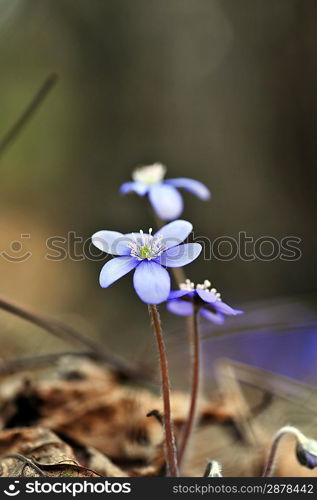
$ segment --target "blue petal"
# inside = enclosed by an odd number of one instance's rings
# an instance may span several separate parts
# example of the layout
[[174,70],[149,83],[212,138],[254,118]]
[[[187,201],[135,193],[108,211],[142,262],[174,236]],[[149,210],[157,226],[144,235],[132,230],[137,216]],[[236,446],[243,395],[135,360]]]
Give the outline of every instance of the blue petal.
[[190,222],[183,220],[176,220],[164,226],[154,234],[156,235],[159,234],[162,236],[162,242],[169,248],[176,246],[183,242],[189,235],[193,228],[192,224]]
[[175,247],[170,248],[162,253],[160,257],[158,258],[161,265],[172,268],[185,266],[197,258],[201,252],[202,246],[198,243],[186,243],[188,244],[179,245]]
[[140,262],[132,257],[123,256],[112,259],[105,264],[102,269],[100,274],[99,281],[101,287],[106,288],[136,267]]
[[166,220],[176,219],[182,213],[183,207],[183,201],[181,196],[177,190],[173,186],[167,185],[163,183],[157,183],[159,184],[152,185],[149,190],[149,199],[155,212],[161,219]]
[[136,292],[142,301],[148,304],[159,304],[165,301],[170,293],[171,281],[170,277],[167,271],[158,264],[152,261],[148,261],[144,260],[139,264],[134,273],[133,282]]
[[176,314],[182,316],[189,316],[193,314],[193,305],[191,302],[187,302],[183,300],[172,300],[167,302],[167,308],[171,313]]
[[194,293],[193,291],[185,290],[172,290],[169,295],[168,298],[170,300],[177,299],[186,295],[191,295],[191,297]]
[[209,189],[202,183],[196,180],[191,179],[187,178],[178,178],[174,179],[168,179],[164,182],[177,188],[183,188],[188,191],[192,193],[198,197],[203,200],[208,200],[211,196]]
[[92,237],[92,243],[100,250],[104,252],[108,253],[112,255],[129,255],[131,251],[127,245],[128,241],[123,234],[115,231],[102,230],[95,233]]
[[143,183],[139,182],[125,182],[127,183],[122,184],[119,191],[122,194],[127,194],[133,191],[137,193],[138,195],[143,196],[148,192],[149,186]]
[[231,308],[229,305],[221,301],[217,301],[214,305],[215,309],[221,313],[221,314],[228,315],[236,315],[243,314],[243,311]]
[[213,304],[217,301],[220,302],[220,301],[216,295],[215,294],[215,293],[205,290],[197,288],[196,289],[197,293],[203,301],[209,303]]
[[199,311],[202,316],[212,322],[219,325],[224,323],[224,318],[222,314],[218,313],[213,313],[210,311],[204,308],[200,308],[200,311]]
[[[92,241],[99,249],[104,251],[113,255],[118,255],[122,256],[131,254],[131,249],[129,245],[136,242],[140,244],[142,243],[142,236],[139,232],[135,233],[129,233],[123,234],[118,232],[110,231],[100,231],[92,236]],[[152,235],[145,233],[142,235],[147,237],[152,238]]]

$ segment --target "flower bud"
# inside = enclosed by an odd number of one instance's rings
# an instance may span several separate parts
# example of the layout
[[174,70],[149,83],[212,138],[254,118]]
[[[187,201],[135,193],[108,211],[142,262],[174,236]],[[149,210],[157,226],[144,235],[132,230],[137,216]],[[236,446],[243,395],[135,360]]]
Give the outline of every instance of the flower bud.
[[317,441],[312,439],[308,439],[303,442],[299,443],[296,448],[296,455],[299,462],[304,466],[310,469],[314,469],[317,465]]

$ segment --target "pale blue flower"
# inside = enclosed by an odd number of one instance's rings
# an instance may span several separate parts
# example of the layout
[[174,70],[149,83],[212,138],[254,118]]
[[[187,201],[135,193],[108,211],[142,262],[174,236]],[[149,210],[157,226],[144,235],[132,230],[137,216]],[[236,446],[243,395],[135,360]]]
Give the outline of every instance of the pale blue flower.
[[173,313],[182,316],[189,316],[193,314],[194,310],[194,305],[198,305],[199,312],[203,317],[216,324],[223,324],[225,316],[234,316],[244,313],[240,310],[234,309],[222,301],[220,294],[215,288],[210,289],[211,283],[207,280],[202,284],[195,285],[188,278],[185,283],[180,284],[180,290],[171,291],[168,298],[167,307],[168,310]]
[[202,200],[208,200],[211,196],[208,188],[202,183],[196,180],[187,178],[164,179],[166,171],[166,167],[159,163],[138,168],[132,174],[133,181],[124,183],[119,190],[123,194],[134,192],[141,196],[147,195],[155,213],[163,220],[170,220],[178,218],[181,214],[183,210],[183,199],[177,188],[182,188],[192,193]]
[[188,264],[198,257],[202,249],[201,245],[197,243],[180,244],[187,238],[193,227],[191,223],[183,220],[177,220],[166,225],[153,235],[151,228],[147,234],[142,231],[135,233],[123,234],[118,232],[105,230],[99,231],[92,236],[92,242],[99,249],[107,253],[117,256],[106,263],[101,271],[99,280],[101,287],[106,288],[129,272],[134,270],[133,283],[136,292],[141,300],[148,304],[158,304],[164,302],[168,298],[171,288],[171,279],[166,267],[181,267]]

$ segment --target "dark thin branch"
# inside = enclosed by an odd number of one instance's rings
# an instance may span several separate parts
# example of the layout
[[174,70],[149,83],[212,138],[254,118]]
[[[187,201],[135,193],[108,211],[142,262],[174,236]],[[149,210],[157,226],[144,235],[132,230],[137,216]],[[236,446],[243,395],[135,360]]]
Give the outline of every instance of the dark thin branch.
[[4,299],[0,298],[0,309],[4,310],[34,324],[59,338],[65,341],[69,341],[84,346],[94,353],[95,359],[108,364],[121,376],[126,379],[149,380],[149,376],[146,375],[119,358],[104,351],[102,347],[99,344],[84,336],[76,330],[58,321],[46,318],[45,316],[10,302]]
[[57,74],[53,73],[47,77],[36,94],[23,112],[18,119],[13,125],[7,132],[0,141],[0,158],[8,147],[18,136],[22,130],[26,125],[43,102],[49,93],[57,83],[58,78]]

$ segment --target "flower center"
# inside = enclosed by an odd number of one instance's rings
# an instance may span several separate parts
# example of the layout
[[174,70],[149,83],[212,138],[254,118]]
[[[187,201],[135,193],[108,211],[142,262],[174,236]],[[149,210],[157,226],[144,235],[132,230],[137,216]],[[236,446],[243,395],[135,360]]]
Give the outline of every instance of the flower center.
[[167,247],[162,241],[162,235],[158,234],[152,237],[152,228],[149,229],[149,234],[145,234],[141,229],[138,235],[132,233],[133,238],[132,242],[128,243],[128,247],[132,250],[131,251],[130,255],[140,261],[145,260],[151,260],[155,259],[161,255],[163,251],[165,251]]
[[132,174],[132,179],[137,182],[140,182],[147,185],[151,185],[155,184],[159,182],[164,178],[166,171],[166,167],[159,163],[155,163],[155,164],[147,166],[140,167],[134,170]]
[[184,283],[180,283],[179,286],[180,290],[189,291],[194,291],[195,287],[195,284],[188,279],[186,279]]
[[213,294],[216,295],[217,299],[221,301],[221,294],[214,288],[209,288],[211,287],[211,283],[209,280],[205,280],[203,284],[198,284],[195,286],[194,282],[192,282],[188,279],[186,279],[184,283],[180,283],[179,288],[182,290],[190,291],[194,291],[196,287],[196,289],[201,289]]

